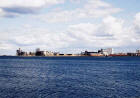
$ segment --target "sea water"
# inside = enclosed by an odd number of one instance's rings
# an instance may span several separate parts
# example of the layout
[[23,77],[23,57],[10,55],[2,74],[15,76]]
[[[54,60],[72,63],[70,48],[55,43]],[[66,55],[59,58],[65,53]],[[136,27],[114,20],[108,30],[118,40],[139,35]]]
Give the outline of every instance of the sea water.
[[0,57],[0,98],[140,98],[140,57],[10,57],[2,56],[4,57]]

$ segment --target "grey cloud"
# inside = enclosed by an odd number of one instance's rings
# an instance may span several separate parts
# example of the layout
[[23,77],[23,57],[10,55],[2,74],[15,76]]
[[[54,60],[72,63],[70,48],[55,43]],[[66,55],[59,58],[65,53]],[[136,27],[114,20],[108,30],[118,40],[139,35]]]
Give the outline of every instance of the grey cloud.
[[15,1],[17,0],[12,1],[8,0],[4,0],[0,2],[3,2],[1,3],[0,4],[0,17],[6,17],[11,18],[19,16],[25,14],[23,15],[30,14],[38,14],[36,13],[40,12],[41,9],[54,5],[61,3],[63,3],[64,0],[23,0]]
[[23,14],[31,14],[35,13],[40,9],[38,8],[32,8],[18,7],[13,7],[11,8],[2,8],[3,10],[4,11],[8,13],[12,13]]
[[0,8],[2,11],[0,14],[1,14],[0,17],[13,18],[17,17],[24,14],[37,14],[39,12],[40,8],[32,8],[18,7],[6,7],[8,8],[4,7],[6,8]]

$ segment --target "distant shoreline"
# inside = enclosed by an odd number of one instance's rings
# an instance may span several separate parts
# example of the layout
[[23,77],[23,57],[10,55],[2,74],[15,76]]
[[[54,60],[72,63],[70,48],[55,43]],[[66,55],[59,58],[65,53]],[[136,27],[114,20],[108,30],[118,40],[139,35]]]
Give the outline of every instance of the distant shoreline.
[[0,56],[1,57],[28,57],[26,58],[35,57],[140,57],[140,56],[17,56],[7,55],[4,55]]

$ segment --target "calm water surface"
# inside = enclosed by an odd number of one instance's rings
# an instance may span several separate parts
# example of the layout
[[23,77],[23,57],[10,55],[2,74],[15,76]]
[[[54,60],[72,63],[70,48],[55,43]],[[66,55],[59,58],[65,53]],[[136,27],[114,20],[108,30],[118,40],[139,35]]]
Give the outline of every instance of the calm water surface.
[[0,98],[140,98],[140,57],[0,57]]

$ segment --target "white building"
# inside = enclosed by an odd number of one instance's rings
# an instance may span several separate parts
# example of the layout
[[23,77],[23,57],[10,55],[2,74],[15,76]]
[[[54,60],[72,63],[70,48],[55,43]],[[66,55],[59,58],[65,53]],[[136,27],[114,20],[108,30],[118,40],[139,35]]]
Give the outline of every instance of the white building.
[[44,55],[47,56],[54,56],[54,53],[50,51],[44,51]]
[[101,49],[101,53],[105,55],[108,55],[113,54],[113,49],[112,48],[109,48],[105,49]]

